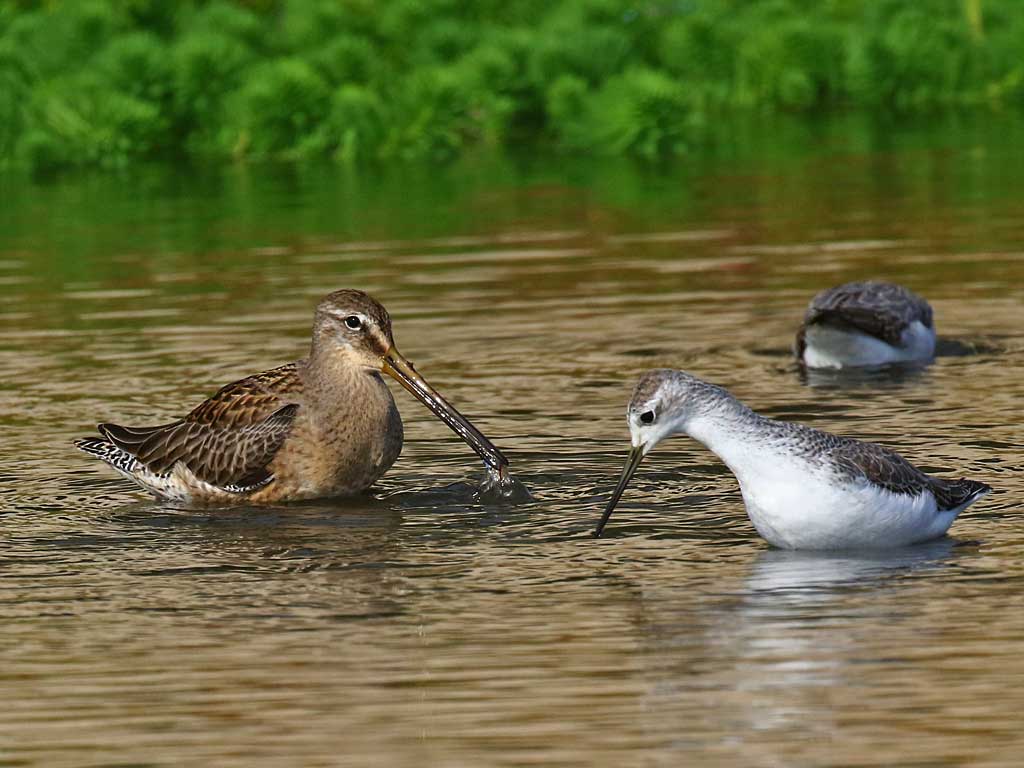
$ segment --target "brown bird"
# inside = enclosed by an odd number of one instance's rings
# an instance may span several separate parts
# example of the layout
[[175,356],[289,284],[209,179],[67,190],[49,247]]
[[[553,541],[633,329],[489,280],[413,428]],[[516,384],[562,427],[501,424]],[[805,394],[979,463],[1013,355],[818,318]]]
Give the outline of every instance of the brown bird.
[[504,477],[509,463],[501,452],[419,375],[394,346],[390,317],[384,307],[367,294],[356,290],[340,290],[325,296],[316,309],[309,357],[230,383],[178,421],[153,427],[129,427],[106,423],[97,425],[102,436],[76,440],[76,447],[99,458],[159,498],[202,504],[264,503],[348,495],[363,491],[380,478],[399,457],[403,441],[402,419],[380,372],[391,375],[475,450],[487,465]]

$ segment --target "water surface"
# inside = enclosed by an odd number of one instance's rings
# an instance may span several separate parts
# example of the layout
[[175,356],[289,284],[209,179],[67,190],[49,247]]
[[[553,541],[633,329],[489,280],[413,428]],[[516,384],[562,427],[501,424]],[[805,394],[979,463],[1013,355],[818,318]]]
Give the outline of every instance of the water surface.
[[[12,765],[821,765],[1018,765],[1024,704],[1024,431],[1024,225],[1020,123],[945,123],[905,129],[840,120],[816,126],[775,123],[741,127],[706,154],[663,169],[584,160],[473,158],[450,168],[395,168],[351,175],[323,167],[142,169],[122,176],[0,181],[0,478],[0,621],[0,762]],[[408,438],[401,458],[370,495],[352,500],[216,512],[175,509],[155,503],[70,446],[99,420],[149,424],[174,419],[225,382],[303,355],[315,300],[337,287],[363,287],[391,310],[398,346],[426,377],[500,446],[536,499],[523,505],[481,505],[473,491],[483,472],[473,453],[396,386]],[[637,374],[656,366],[682,367],[725,386],[764,413],[886,443],[926,469],[973,476],[998,488],[957,520],[948,539],[889,553],[792,554],[768,549],[748,523],[734,478],[707,451],[683,437],[664,443],[643,464],[602,540],[588,538],[629,447],[623,409]],[[933,301],[944,354],[927,370],[845,377],[800,375],[788,352],[802,310],[815,290],[865,276],[900,280]]]

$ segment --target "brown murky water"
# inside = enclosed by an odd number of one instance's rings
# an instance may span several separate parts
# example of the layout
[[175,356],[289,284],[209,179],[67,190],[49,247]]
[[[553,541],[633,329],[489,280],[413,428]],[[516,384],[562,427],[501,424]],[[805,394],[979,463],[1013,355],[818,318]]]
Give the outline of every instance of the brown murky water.
[[[690,165],[653,171],[617,164],[477,159],[456,167],[346,176],[322,169],[143,171],[122,177],[3,182],[0,212],[0,524],[0,763],[7,765],[390,765],[1019,765],[1024,705],[1024,331],[1023,125],[939,125],[916,131],[838,123],[814,129],[785,126],[743,135]],[[303,355],[316,298],[345,285],[369,290],[391,309],[398,345],[423,373],[505,451],[536,500],[521,505],[481,506],[473,495],[483,471],[472,453],[403,391],[395,394],[407,424],[405,453],[372,495],[354,500],[216,513],[173,509],[152,502],[69,445],[100,419],[143,423],[171,419],[229,380]],[[749,525],[734,479],[708,452],[682,437],[664,444],[644,463],[603,541],[588,537],[626,454],[625,401],[639,371],[665,365],[684,368],[729,387],[760,411],[887,443],[926,468],[976,476],[998,489],[958,519],[947,540],[878,555],[789,553],[768,549]],[[819,288],[869,275],[902,281],[932,300],[943,345],[937,364],[920,373],[801,379],[787,352],[804,304]]]

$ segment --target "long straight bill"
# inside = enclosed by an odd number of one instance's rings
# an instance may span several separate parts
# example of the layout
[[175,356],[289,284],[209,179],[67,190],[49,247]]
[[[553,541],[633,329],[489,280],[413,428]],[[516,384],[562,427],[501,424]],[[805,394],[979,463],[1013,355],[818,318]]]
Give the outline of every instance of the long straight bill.
[[405,388],[425,405],[443,422],[463,439],[483,460],[487,464],[500,474],[504,475],[509,462],[501,452],[478,430],[417,373],[413,366],[392,346],[382,359],[382,370],[397,380]]
[[594,533],[594,537],[600,537],[606,525],[630,480],[640,463],[644,455],[642,447],[635,447],[631,449],[621,476],[601,519]]

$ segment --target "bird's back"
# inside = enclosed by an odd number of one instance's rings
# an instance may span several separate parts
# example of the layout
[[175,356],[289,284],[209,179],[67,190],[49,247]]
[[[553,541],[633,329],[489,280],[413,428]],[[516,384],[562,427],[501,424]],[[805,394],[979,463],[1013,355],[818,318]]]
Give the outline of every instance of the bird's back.
[[812,299],[796,337],[794,350],[798,359],[813,367],[843,367],[847,365],[876,365],[891,362],[928,359],[934,355],[935,336],[933,313],[927,301],[900,285],[882,282],[868,281],[844,284],[821,292]]

